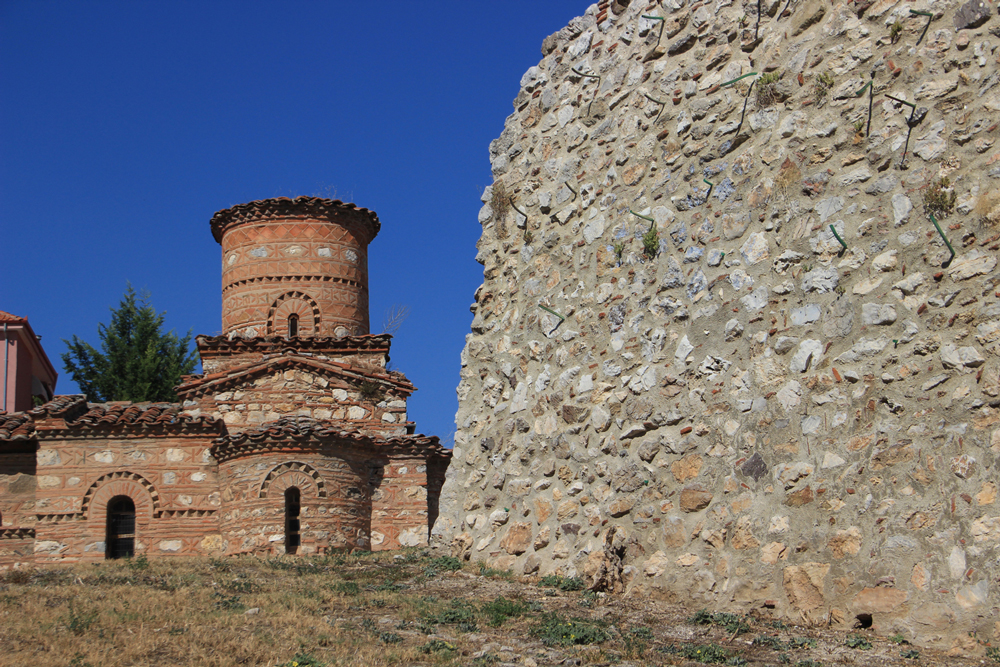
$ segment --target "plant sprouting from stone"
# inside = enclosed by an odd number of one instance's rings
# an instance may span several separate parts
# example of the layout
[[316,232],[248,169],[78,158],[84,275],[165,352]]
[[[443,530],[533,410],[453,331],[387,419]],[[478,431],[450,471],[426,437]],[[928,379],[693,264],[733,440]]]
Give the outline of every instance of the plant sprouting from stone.
[[756,82],[756,104],[759,109],[763,109],[773,106],[779,100],[779,94],[777,89],[777,85],[782,75],[778,71],[774,71],[763,74]]
[[496,236],[501,239],[506,238],[508,234],[506,224],[506,218],[511,209],[510,200],[503,181],[499,179],[492,184],[490,206],[493,212]]
[[890,40],[893,44],[897,41],[901,34],[903,30],[903,25],[900,20],[896,20],[890,27]]
[[817,104],[822,104],[825,100],[830,90],[834,84],[834,80],[832,74],[828,71],[816,75],[814,86],[814,95]]
[[957,198],[957,195],[951,185],[950,181],[946,176],[933,182],[924,190],[923,197],[924,207],[928,214],[932,214],[938,217],[945,217],[954,210]]
[[656,224],[655,222],[650,225],[649,229],[644,235],[642,239],[644,252],[649,259],[654,259],[658,253],[659,247],[659,236]]
[[533,236],[532,232],[529,230],[525,230],[523,236],[524,243],[527,245],[531,243]]
[[622,256],[625,248],[625,242],[615,242],[613,245],[613,249],[618,263],[620,264],[622,260]]
[[380,403],[384,396],[382,385],[378,382],[373,380],[366,380],[359,385],[359,393],[363,399],[372,403]]

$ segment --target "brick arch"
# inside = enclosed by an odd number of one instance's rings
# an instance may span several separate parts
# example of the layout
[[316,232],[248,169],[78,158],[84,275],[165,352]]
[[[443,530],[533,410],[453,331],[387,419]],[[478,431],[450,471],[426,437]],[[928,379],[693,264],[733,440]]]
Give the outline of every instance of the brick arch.
[[286,462],[277,466],[270,471],[261,484],[259,498],[267,498],[273,487],[274,492],[283,494],[286,489],[294,486],[300,489],[304,495],[312,493],[321,498],[327,497],[325,482],[316,469],[308,464],[301,462]]
[[287,320],[289,315],[294,314],[299,315],[299,335],[319,335],[321,316],[319,307],[315,300],[305,293],[297,291],[293,291],[283,294],[273,301],[269,309],[267,317],[267,335],[287,335]]
[[97,479],[88,489],[84,497],[80,513],[89,519],[93,516],[104,516],[108,503],[112,498],[124,495],[132,499],[136,509],[136,517],[158,518],[161,513],[159,493],[150,482],[140,475],[126,471],[121,471],[107,474]]

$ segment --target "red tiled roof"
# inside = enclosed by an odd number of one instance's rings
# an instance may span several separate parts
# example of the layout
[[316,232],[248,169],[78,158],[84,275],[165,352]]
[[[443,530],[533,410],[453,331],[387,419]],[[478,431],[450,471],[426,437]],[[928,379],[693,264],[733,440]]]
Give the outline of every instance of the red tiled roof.
[[[104,404],[88,404],[83,395],[65,395],[56,397],[51,401],[26,413],[21,413],[34,422],[49,419],[63,419],[67,429],[106,430],[112,429],[130,432],[180,432],[219,433],[222,429],[221,422],[211,417],[194,417],[183,413],[180,403],[149,403],[111,402]],[[55,429],[46,429],[49,433]]]
[[450,458],[451,452],[440,445],[439,438],[435,436],[411,435],[388,438],[372,437],[354,429],[346,428],[346,423],[335,420],[318,420],[308,417],[288,416],[242,432],[223,436],[212,441],[212,454],[220,461],[258,452],[280,450],[282,445],[299,445],[303,443],[336,440],[347,440],[353,444],[388,454],[405,453],[436,458]]
[[27,321],[26,318],[20,317],[4,311],[0,311],[0,323],[23,323]]
[[276,369],[294,367],[307,368],[348,380],[374,380],[406,394],[411,393],[417,389],[400,373],[393,371],[378,372],[344,363],[302,355],[293,350],[286,350],[283,354],[251,362],[241,367],[197,377],[181,383],[175,390],[179,396],[188,397],[214,390],[270,372]]
[[118,402],[103,404],[91,404],[88,411],[68,425],[74,427],[83,427],[150,426],[178,425],[182,424],[199,425],[206,422],[214,424],[215,419],[208,417],[193,417],[182,412],[179,404],[161,404]]
[[254,222],[300,216],[306,216],[322,218],[335,218],[338,213],[346,211],[364,214],[370,226],[370,235],[373,239],[380,231],[380,222],[377,215],[371,210],[338,200],[301,196],[294,199],[283,197],[252,201],[216,212],[212,218],[210,224],[214,238],[221,243],[223,231],[229,226],[246,222]]
[[36,419],[55,418],[61,418],[68,422],[87,412],[88,406],[85,395],[79,394],[77,395],[62,395],[54,396],[52,400],[30,411],[31,416]]
[[226,354],[256,352],[267,354],[277,354],[289,350],[298,350],[314,352],[325,352],[376,351],[389,350],[392,336],[389,334],[334,337],[297,337],[287,338],[279,336],[262,336],[249,338],[235,337],[231,338],[227,335],[213,336],[198,335],[196,341],[200,353],[206,352]]
[[0,441],[21,440],[28,440],[33,438],[35,433],[33,421],[30,416],[23,412],[11,413],[4,412],[0,414]]

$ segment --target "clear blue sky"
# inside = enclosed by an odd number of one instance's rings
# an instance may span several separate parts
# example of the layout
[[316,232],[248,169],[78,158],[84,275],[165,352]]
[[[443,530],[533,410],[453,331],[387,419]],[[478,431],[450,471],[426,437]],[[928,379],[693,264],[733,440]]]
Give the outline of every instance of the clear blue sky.
[[60,374],[57,393],[77,393],[77,387],[62,369],[63,340],[75,334],[97,345],[97,326],[119,302],[128,281],[151,292],[153,304],[177,333],[216,334],[221,329],[220,251],[208,228],[215,211],[243,202],[277,196],[320,195],[351,201],[378,212],[383,229],[370,248],[370,288],[373,331],[380,327],[383,312],[395,303],[408,304],[412,313],[393,341],[392,362],[419,387],[409,404],[418,431],[448,437],[454,429],[460,352],[472,318],[468,308],[483,275],[475,259],[481,191],[490,181],[488,143],[500,134],[525,70],[539,62],[541,41],[587,9],[586,0],[403,2],[57,2],[0,0],[0,309],[28,318]]

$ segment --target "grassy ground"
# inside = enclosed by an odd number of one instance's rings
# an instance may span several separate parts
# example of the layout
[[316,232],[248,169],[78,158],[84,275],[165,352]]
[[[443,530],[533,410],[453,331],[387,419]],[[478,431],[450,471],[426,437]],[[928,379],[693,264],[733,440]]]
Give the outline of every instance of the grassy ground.
[[[862,631],[846,634],[788,626],[762,618],[689,611],[652,601],[596,595],[583,589],[580,581],[555,577],[528,582],[416,550],[402,552],[329,556],[325,558],[131,560],[0,573],[0,664],[86,667],[164,665],[205,666],[256,665],[302,667],[325,665],[691,665],[712,664],[735,665],[968,665],[984,663],[949,658],[902,643],[882,640]],[[985,664],[1000,664],[999,652],[986,658]]]

